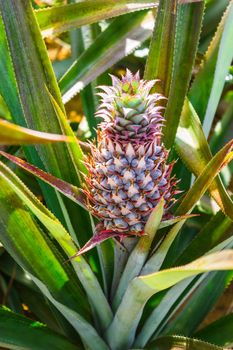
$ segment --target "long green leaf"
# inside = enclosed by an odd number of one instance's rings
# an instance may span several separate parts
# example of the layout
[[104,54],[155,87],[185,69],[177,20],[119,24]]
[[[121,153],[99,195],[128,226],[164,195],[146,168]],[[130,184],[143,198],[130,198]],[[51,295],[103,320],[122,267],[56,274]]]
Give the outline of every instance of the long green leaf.
[[203,127],[206,136],[208,136],[224,85],[226,76],[233,57],[233,44],[231,39],[233,35],[233,28],[232,24],[233,18],[233,1],[230,0],[227,9],[224,14],[214,37],[205,55],[202,66],[193,84],[189,94],[189,97],[201,121],[204,122]]
[[50,134],[24,128],[6,121],[0,119],[0,144],[2,145],[35,144],[35,143],[39,144],[43,144],[55,142],[67,142],[71,140],[68,137],[64,135]]
[[155,25],[148,56],[145,69],[144,78],[149,80],[152,79],[159,79],[161,84],[157,84],[153,89],[167,97],[169,93],[171,80],[174,49],[175,32],[177,11],[177,0],[172,1],[166,0],[161,0],[159,4]]
[[[28,126],[33,129],[46,132],[50,132],[60,134],[61,130],[52,105],[47,96],[46,84],[50,91],[61,105],[61,98],[51,66],[47,56],[46,50],[35,21],[31,7],[30,2],[26,0],[14,1],[8,2],[0,1],[0,10],[4,22],[8,44],[18,87],[22,106]],[[59,159],[55,159],[51,146],[47,146],[45,150],[42,145],[38,150],[42,159],[48,167],[52,167],[55,173],[60,167],[58,163]],[[66,157],[65,149],[66,145],[56,145],[54,146],[60,152],[60,156]],[[27,42],[27,50],[25,50],[24,43]]]
[[[87,27],[77,29],[71,33],[71,47],[73,55],[73,61],[79,58],[83,53],[93,42],[96,38],[101,32],[100,28],[97,23]],[[94,92],[95,90],[96,81],[94,80],[89,84],[80,92],[80,96],[83,112],[86,118],[89,128],[89,132],[91,133],[90,138],[92,139],[96,138],[96,132],[98,121],[97,123],[97,118],[93,117],[95,113],[97,105],[97,97]],[[84,39],[87,34],[86,31],[89,31],[89,36],[91,36],[91,40],[86,41]],[[93,30],[96,28],[99,30],[97,31]],[[92,28],[94,25],[94,29]]]
[[205,52],[207,49],[212,39],[213,38],[223,14],[227,7],[229,3],[229,0],[224,0],[220,2],[217,2],[213,0],[209,0],[211,1],[206,2],[205,15],[203,21],[203,26],[201,34],[200,52]]
[[141,315],[145,304],[152,295],[158,292],[174,285],[189,277],[197,275],[204,272],[218,270],[229,270],[233,269],[233,250],[225,250],[225,251],[212,254],[194,261],[190,264],[158,272],[148,275],[135,278],[130,284],[117,311],[113,321],[107,332],[107,338],[109,343],[112,348],[117,350],[129,346],[129,337],[132,332],[135,332],[135,328]]
[[91,325],[81,318],[79,314],[65,305],[55,300],[47,288],[47,286],[39,281],[36,277],[32,277],[33,281],[36,283],[43,293],[54,305],[61,313],[72,325],[77,331],[85,344],[92,350],[110,350],[106,344],[103,339],[99,336],[95,328],[91,326]]
[[[6,36],[11,58],[19,93],[21,103],[25,118],[24,120],[20,119],[18,124],[25,126],[25,120],[28,127],[35,130],[60,134],[64,133],[64,128],[61,124],[52,102],[48,96],[48,90],[64,113],[64,108],[59,90],[44,43],[29,0],[14,0],[7,2],[0,0],[0,9],[5,28]],[[40,145],[36,148],[40,158],[45,166],[45,169],[58,177],[66,180],[74,184],[78,184],[79,180],[76,167],[70,154],[69,149],[67,144],[58,143],[51,145]],[[89,238],[91,234],[89,216],[84,212],[82,208],[75,208],[73,204],[64,200],[65,205],[61,203],[61,198],[56,198],[56,205],[62,208],[63,216],[66,209],[67,215],[67,227],[73,225],[79,228],[81,244]],[[72,215],[75,211],[79,215]],[[25,43],[27,43],[27,49],[25,49]],[[83,220],[85,217],[85,227]],[[39,161],[34,158],[33,161]]]
[[147,350],[154,350],[152,349],[161,350],[177,350],[175,349],[184,350],[188,349],[191,350],[224,350],[224,349],[218,346],[201,341],[197,339],[188,338],[179,336],[166,336],[168,337],[163,337],[156,340],[144,349]]
[[233,156],[233,152],[231,152],[233,145],[233,140],[227,144],[212,158],[203,171],[196,180],[191,188],[184,197],[176,211],[176,215],[180,215],[188,212],[192,209],[196,202],[205,192],[215,177],[222,169],[226,165],[232,160]]
[[177,265],[185,264],[205,254],[208,249],[212,249],[215,245],[220,243],[224,239],[225,239],[229,230],[233,229],[233,222],[220,211],[216,215],[212,217],[210,221],[201,229],[195,237],[190,243],[187,247],[177,259],[175,263]]
[[[232,278],[233,274],[231,270],[230,272],[218,272],[212,273],[199,285],[197,289],[193,291],[189,298],[183,306],[182,311],[173,316],[173,319],[171,319],[162,331],[162,335],[173,334],[181,334],[185,336],[191,336],[193,333],[205,318],[213,308],[217,301],[224,291]],[[208,298],[205,296],[208,295]]]
[[225,316],[210,324],[196,332],[194,336],[199,339],[216,344],[220,346],[228,347],[233,345],[233,315],[232,313]]
[[[190,102],[186,99],[183,109],[176,137],[175,146],[178,153],[185,164],[194,174],[196,177],[200,175],[203,170],[212,157],[208,144],[203,132],[200,122],[196,113]],[[220,178],[218,176],[210,186],[209,189],[211,196],[215,199],[217,203],[220,207],[222,211],[232,219],[233,219],[233,203],[222,183]]]
[[[0,92],[6,103],[14,121],[22,126],[26,127],[27,125],[24,114],[19,95],[18,87],[16,82],[12,59],[10,55],[9,48],[6,36],[4,24],[1,15],[0,18],[0,55],[2,58],[0,61],[0,69],[1,73],[0,86]],[[60,205],[58,201],[57,194],[46,185],[47,184],[40,183],[47,204],[56,214],[64,223],[65,221]],[[24,147],[25,154],[30,162],[32,162],[41,168],[44,166],[36,151],[35,147]]]
[[[0,164],[0,170],[1,174],[14,191],[16,192],[23,202],[33,213],[49,231],[53,238],[57,240],[57,241],[68,257],[73,256],[78,250],[68,233],[60,223],[54,216],[23,184],[10,170]],[[112,313],[110,308],[96,277],[88,264],[84,258],[81,256],[75,259],[72,263],[79,279],[99,317],[100,323],[103,329],[106,329],[112,318]]]
[[77,175],[79,175],[79,182],[80,180],[81,182],[81,177],[79,174],[79,170],[80,171],[85,174],[87,174],[87,170],[83,162],[84,159],[82,151],[77,139],[73,131],[67,121],[65,114],[51,94],[49,94],[49,96],[51,100],[59,120],[63,133],[67,135],[71,138],[72,138],[73,142],[67,144],[68,150],[70,157],[73,161],[74,166],[76,170]]
[[73,185],[53,176],[43,171],[21,159],[5,152],[1,151],[0,150],[0,154],[16,164],[22,168],[50,185],[72,200],[77,203],[85,209],[87,209],[86,205],[85,204],[85,197],[82,193],[79,188]]
[[44,9],[36,11],[36,17],[42,32],[43,36],[59,35],[62,32],[74,29],[85,25],[94,23],[101,20],[107,19],[132,12],[155,7],[158,5],[158,1],[144,0],[118,0],[117,2],[114,0],[90,0],[88,1],[79,1],[78,3]]
[[[193,294],[204,281],[211,280],[212,276],[203,275],[197,279],[194,277],[185,280],[177,285],[173,286],[166,294],[160,303],[152,312],[145,322],[142,328],[135,341],[134,346],[137,347],[144,347],[151,338],[155,339],[161,334],[161,330],[167,325],[172,318],[178,314],[178,311],[182,310],[181,308],[190,298]],[[219,244],[210,251],[208,251],[208,254],[224,249],[228,249],[233,247],[233,237],[230,238]],[[218,272],[219,276],[215,278],[222,279],[222,272]],[[223,288],[227,286],[226,279],[223,282]],[[219,285],[220,292],[219,297],[223,290],[221,285]],[[207,297],[205,293],[204,298]],[[232,271],[230,274],[232,275]]]
[[155,252],[148,260],[144,266],[141,272],[142,275],[151,273],[159,270],[161,267],[164,261],[171,246],[178,234],[185,221],[185,219],[179,222],[171,228],[162,242],[158,248]]
[[[2,172],[0,180],[1,212],[0,238],[2,243],[19,265],[25,269],[29,273],[38,278],[45,283],[55,298],[75,309],[77,306],[84,315],[87,305],[83,305],[79,303],[80,298],[84,298],[84,294],[80,289],[77,284],[70,280],[68,275],[64,267],[59,260],[62,258],[57,256],[57,251],[54,245],[48,241],[43,232],[35,220],[26,208],[22,201],[17,195],[8,182]],[[88,311],[86,315],[88,318]]]
[[63,97],[64,104],[68,101],[84,87],[118,61],[129,54],[151,35],[154,21],[152,14],[144,11],[140,11],[133,14],[126,15],[118,18],[113,21],[106,30],[99,35],[91,46],[74,62],[70,68],[59,81],[59,84]]
[[[17,86],[16,82],[10,54],[8,48],[8,43],[6,38],[5,33],[4,23],[0,15],[0,56],[1,54],[0,67],[1,76],[0,85],[0,94],[4,99],[12,116],[17,116],[23,121],[24,115],[18,93]],[[26,127],[26,124],[22,125]]]
[[1,214],[0,239],[4,246],[20,266],[27,271],[28,276],[32,279],[42,292],[55,306],[72,325],[78,332],[83,341],[88,345],[90,349],[107,350],[106,345],[89,322],[85,319],[89,317],[89,309],[87,304],[80,301],[86,299],[75,280],[65,271],[69,269],[61,264],[57,256],[58,252],[54,245],[46,238],[37,222],[31,215],[20,198],[12,188],[4,176],[1,176],[0,183]]
[[199,2],[195,2],[188,4],[178,6],[177,11],[176,29],[174,51],[173,66],[170,90],[165,112],[166,125],[163,130],[164,134],[163,138],[165,145],[168,149],[172,147],[174,142],[177,129],[182,109],[190,80],[200,35],[201,28],[204,9],[204,1]]
[[82,346],[72,344],[66,338],[55,332],[51,330],[43,324],[36,321],[31,320],[21,315],[14,313],[8,309],[4,308],[0,308],[0,346],[9,349],[36,350],[40,350],[42,349],[47,350],[51,349],[58,350],[79,350],[83,349]]
[[[178,300],[183,293],[189,288],[190,294],[192,291],[191,284],[192,278],[189,278],[172,287],[168,291],[162,299],[157,307],[153,310],[151,314],[144,323],[142,328],[136,338],[134,343],[134,347],[142,348],[146,346],[146,345],[152,337],[156,330],[156,337],[158,336],[161,323],[165,320],[168,320],[170,315],[172,315],[175,307],[178,302],[178,307],[180,306]],[[204,276],[201,276],[200,279],[204,280]]]

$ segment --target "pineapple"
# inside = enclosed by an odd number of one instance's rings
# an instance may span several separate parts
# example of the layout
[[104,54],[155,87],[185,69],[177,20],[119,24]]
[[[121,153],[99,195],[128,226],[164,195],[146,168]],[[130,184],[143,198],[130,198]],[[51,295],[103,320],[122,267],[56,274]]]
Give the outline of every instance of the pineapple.
[[87,158],[86,164],[90,175],[86,178],[87,186],[86,193],[89,201],[88,206],[93,214],[100,219],[100,225],[96,226],[100,236],[105,232],[123,237],[127,235],[142,235],[145,224],[151,212],[156,207],[162,196],[165,201],[165,215],[167,215],[170,207],[174,200],[176,180],[170,177],[173,163],[167,165],[168,152],[161,142],[162,127],[164,122],[161,112],[163,107],[159,106],[159,101],[165,97],[157,93],[149,94],[156,81],[145,81],[140,79],[139,73],[133,75],[128,69],[126,75],[119,79],[111,75],[113,86],[109,87],[105,86],[100,87],[102,91],[98,94],[101,98],[101,103],[95,116],[102,118],[102,122],[98,126],[98,145],[91,144],[91,153]]

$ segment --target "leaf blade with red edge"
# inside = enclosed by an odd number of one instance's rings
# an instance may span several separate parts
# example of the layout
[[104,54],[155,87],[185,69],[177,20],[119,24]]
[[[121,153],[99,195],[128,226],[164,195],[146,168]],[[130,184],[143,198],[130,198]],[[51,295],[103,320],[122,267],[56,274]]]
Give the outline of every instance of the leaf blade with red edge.
[[119,237],[124,237],[128,235],[126,234],[120,234],[114,231],[107,230],[105,231],[101,231],[96,233],[80,250],[75,254],[69,258],[69,260],[74,259],[79,256],[85,253],[98,245],[103,242],[110,238]]
[[[32,193],[20,180],[7,166],[0,162],[0,174],[3,179],[20,198],[24,204],[37,218],[47,229],[52,237],[56,240],[67,257],[74,255],[78,248],[73,241],[71,237],[59,221]],[[98,316],[100,327],[104,330],[108,325],[113,317],[108,303],[101,287],[95,275],[86,261],[83,257],[81,257],[72,263],[73,267],[90,301]]]
[[29,172],[50,185],[69,198],[80,205],[82,207],[87,210],[88,210],[86,205],[85,204],[86,197],[85,196],[83,192],[77,187],[71,184],[52,175],[45,172],[31,164],[17,157],[7,153],[3,151],[0,151],[0,154],[25,170]]

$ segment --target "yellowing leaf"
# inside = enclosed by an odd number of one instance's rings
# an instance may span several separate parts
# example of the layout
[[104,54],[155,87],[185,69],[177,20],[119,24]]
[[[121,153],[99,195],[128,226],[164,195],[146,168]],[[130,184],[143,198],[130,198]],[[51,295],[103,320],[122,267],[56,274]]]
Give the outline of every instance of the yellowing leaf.
[[15,145],[38,144],[44,144],[54,142],[70,142],[73,138],[63,135],[53,134],[42,132],[37,131],[21,127],[4,120],[0,119],[0,145]]
[[[212,159],[212,155],[205,137],[198,117],[191,103],[186,99],[183,109],[175,141],[175,146],[178,153],[185,164],[195,175],[197,178],[202,173],[207,164]],[[208,185],[211,196],[215,199],[221,210],[233,220],[233,203],[222,183],[220,177],[213,179],[213,171],[209,167],[209,175],[214,181]],[[220,171],[221,167],[217,170]]]
[[[119,307],[111,324],[107,331],[107,338],[110,346],[116,349],[126,348],[130,346],[132,341],[132,334],[134,333],[145,304],[153,294],[168,288],[176,284],[189,277],[195,276],[201,273],[216,270],[233,270],[233,250],[225,250],[198,259],[189,264],[175,268],[170,269],[135,278],[129,285]],[[121,333],[121,337],[117,336]]]

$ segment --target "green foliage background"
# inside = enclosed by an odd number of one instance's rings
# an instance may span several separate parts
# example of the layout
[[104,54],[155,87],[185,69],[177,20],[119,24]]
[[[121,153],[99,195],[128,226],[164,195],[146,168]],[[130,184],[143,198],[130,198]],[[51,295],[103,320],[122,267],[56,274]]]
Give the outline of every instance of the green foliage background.
[[[233,322],[232,313],[221,315],[218,320],[204,327],[203,322],[232,280],[233,260],[233,201],[232,159],[233,101],[233,0],[208,0],[204,1],[184,0],[102,0],[58,1],[0,0],[0,141],[1,147],[0,180],[0,295],[2,306],[0,310],[0,344],[3,348],[40,350],[59,349],[123,350],[130,349],[171,349],[210,350],[227,348],[233,344]],[[93,236],[94,220],[86,209],[81,190],[83,173],[87,173],[82,154],[89,151],[85,141],[95,138],[97,121],[94,115],[98,102],[96,86],[110,83],[109,73],[120,75],[127,68],[134,72],[138,70],[145,79],[160,79],[155,89],[166,97],[163,142],[171,150],[170,161],[177,160],[174,170],[183,193],[174,211],[174,219],[162,222],[163,200],[155,209],[146,226],[147,237],[126,239],[122,248],[113,240],[106,241],[86,254],[64,263]],[[55,49],[58,57],[51,57]]]

